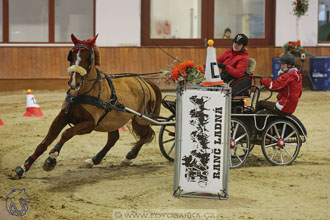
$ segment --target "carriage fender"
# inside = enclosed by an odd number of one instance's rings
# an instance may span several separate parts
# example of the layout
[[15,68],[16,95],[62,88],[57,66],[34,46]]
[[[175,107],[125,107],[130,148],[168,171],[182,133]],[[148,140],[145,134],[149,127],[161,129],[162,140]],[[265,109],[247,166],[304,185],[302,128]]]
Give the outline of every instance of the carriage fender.
[[296,125],[301,135],[303,135],[306,139],[307,137],[307,131],[303,124],[297,117],[293,115],[286,116],[287,120],[288,118],[290,122],[294,123],[294,125]]

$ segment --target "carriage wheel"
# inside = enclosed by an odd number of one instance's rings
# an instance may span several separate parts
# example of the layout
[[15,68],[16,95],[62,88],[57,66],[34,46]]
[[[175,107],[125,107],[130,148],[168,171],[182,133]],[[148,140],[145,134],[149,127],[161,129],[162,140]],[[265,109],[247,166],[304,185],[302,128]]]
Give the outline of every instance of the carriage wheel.
[[231,155],[230,168],[238,168],[242,167],[248,157],[249,151],[250,140],[248,132],[246,127],[242,121],[238,119],[231,119],[231,134],[230,143]]
[[[163,125],[160,130],[159,137],[159,144],[160,150],[164,157],[169,160],[169,161],[174,162],[175,150],[175,125]],[[175,115],[171,115],[167,120],[168,121],[175,121]]]
[[271,164],[281,166],[285,165],[289,165],[297,158],[301,146],[301,142],[300,135],[296,127],[290,122],[286,120],[276,120],[266,127],[262,135],[262,141],[261,143],[262,151],[265,157]]

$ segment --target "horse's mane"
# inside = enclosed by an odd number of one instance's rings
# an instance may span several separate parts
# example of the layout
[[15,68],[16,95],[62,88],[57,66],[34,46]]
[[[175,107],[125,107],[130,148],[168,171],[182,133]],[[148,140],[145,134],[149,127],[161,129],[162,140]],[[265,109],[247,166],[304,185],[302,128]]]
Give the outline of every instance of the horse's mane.
[[101,64],[101,59],[100,55],[99,46],[98,48],[95,44],[93,48],[94,50],[95,64],[96,66],[100,66]]

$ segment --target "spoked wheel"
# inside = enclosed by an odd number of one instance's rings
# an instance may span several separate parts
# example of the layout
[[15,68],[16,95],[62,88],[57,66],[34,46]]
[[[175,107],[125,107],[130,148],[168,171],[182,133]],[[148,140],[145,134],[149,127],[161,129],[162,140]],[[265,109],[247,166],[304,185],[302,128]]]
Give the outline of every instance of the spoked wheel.
[[[160,150],[164,157],[169,160],[169,161],[174,162],[175,148],[175,125],[163,125],[160,130],[159,137],[159,144]],[[168,121],[175,121],[175,115],[173,115],[168,118]]]
[[299,133],[296,127],[290,122],[286,120],[276,120],[266,127],[262,135],[262,141],[261,143],[262,151],[265,157],[271,164],[281,166],[286,165],[290,165],[298,156],[301,145],[301,141]]
[[249,151],[250,140],[248,132],[246,127],[242,121],[238,119],[232,118],[231,121],[231,134],[230,143],[231,155],[230,168],[238,168],[242,167],[248,157]]

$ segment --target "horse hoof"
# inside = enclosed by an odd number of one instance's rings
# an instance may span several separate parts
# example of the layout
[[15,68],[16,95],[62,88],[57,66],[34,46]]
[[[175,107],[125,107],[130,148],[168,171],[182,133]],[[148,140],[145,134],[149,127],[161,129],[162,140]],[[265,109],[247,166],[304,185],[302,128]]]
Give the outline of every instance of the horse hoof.
[[23,175],[24,171],[21,167],[17,167],[9,173],[9,177],[14,180],[19,179],[21,179]]
[[13,170],[11,171],[10,171],[8,175],[10,179],[15,180],[22,178]]
[[121,166],[129,166],[133,164],[133,162],[125,157],[121,162]]
[[80,166],[80,168],[92,168],[94,165],[93,161],[91,160],[93,159],[88,159],[84,161],[83,162]]
[[43,167],[44,170],[47,171],[51,171],[55,168],[56,164],[56,159],[54,158],[48,157],[45,161]]

